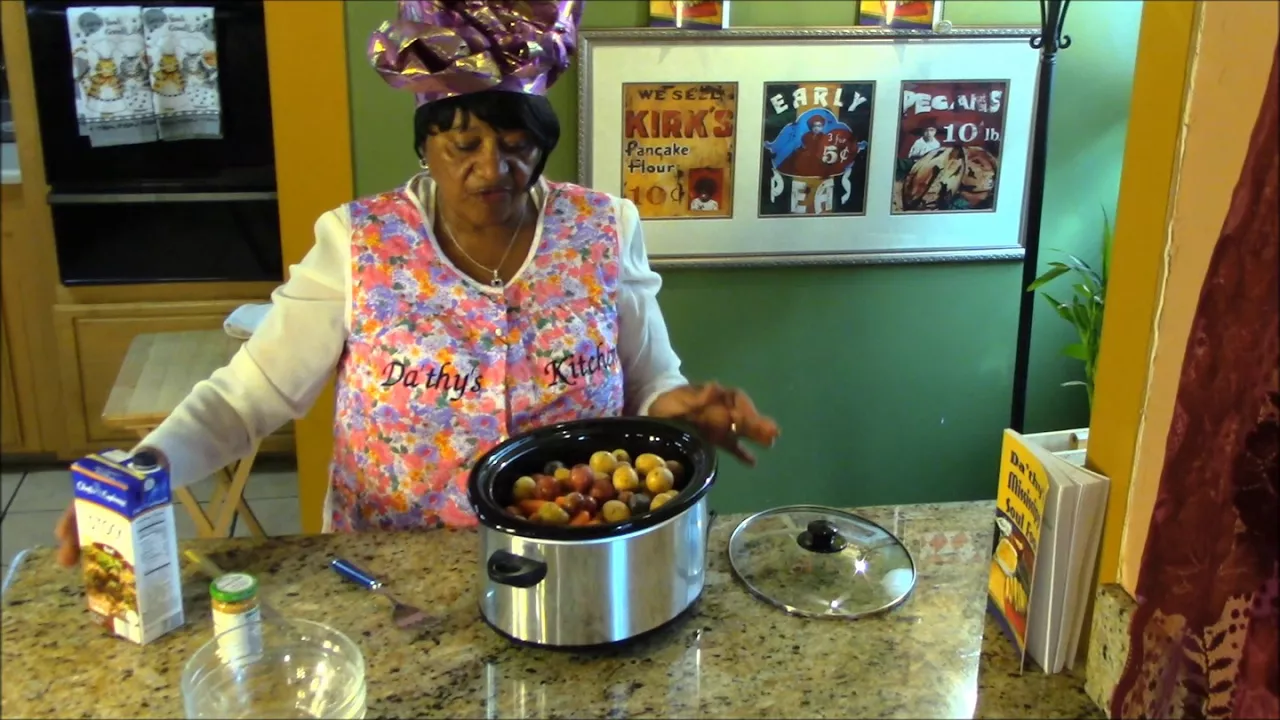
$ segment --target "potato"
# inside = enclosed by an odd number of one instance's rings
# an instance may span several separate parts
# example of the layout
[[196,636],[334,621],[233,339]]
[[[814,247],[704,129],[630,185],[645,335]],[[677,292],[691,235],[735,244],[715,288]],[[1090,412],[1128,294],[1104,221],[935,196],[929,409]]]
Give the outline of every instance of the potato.
[[672,489],[674,485],[674,476],[668,468],[664,467],[659,467],[654,469],[645,476],[645,485],[649,492],[655,496],[666,492]]
[[642,475],[646,476],[655,469],[661,467],[665,467],[665,463],[663,459],[656,454],[646,453],[637,457],[635,463],[636,470]]
[[602,516],[606,522],[614,523],[623,522],[631,517],[630,509],[623,503],[617,500],[610,500],[603,505],[602,510]]
[[561,491],[559,482],[553,477],[542,475],[537,481],[537,487],[536,498],[549,501],[553,500],[560,495]]
[[635,491],[640,485],[639,477],[634,469],[628,465],[621,465],[613,472],[612,483],[615,489],[619,491]]
[[629,454],[626,450],[622,449],[615,449],[612,453],[616,460],[620,462],[630,462],[631,458]]
[[598,451],[593,454],[590,459],[589,464],[592,469],[598,472],[610,474],[616,469],[618,462],[616,458],[608,451]]
[[652,512],[657,510],[675,498],[676,494],[672,492],[667,492],[655,496],[652,500],[649,510]]
[[679,461],[667,460],[665,464],[666,468],[672,473],[675,487],[681,487],[685,480],[685,468]]
[[639,515],[649,511],[651,503],[651,496],[644,493],[635,493],[628,499],[627,503],[633,515]]
[[516,501],[526,500],[535,498],[537,491],[537,484],[533,477],[527,476],[522,476],[515,481],[512,491],[513,499]]
[[571,516],[574,515],[582,509],[583,502],[585,498],[582,494],[575,492],[571,492],[567,494],[559,497],[554,501],[568,512]]
[[567,486],[571,476],[571,470],[563,466],[556,469],[553,476],[562,486]]
[[538,510],[538,514],[541,521],[545,524],[554,526],[567,525],[570,520],[569,514],[561,507],[553,502],[549,502],[542,505]]
[[602,504],[615,498],[617,492],[612,483],[607,479],[595,479],[588,495],[598,502]]
[[581,464],[572,468],[570,478],[568,484],[570,489],[575,492],[584,493],[588,492],[595,477],[595,473],[587,465]]

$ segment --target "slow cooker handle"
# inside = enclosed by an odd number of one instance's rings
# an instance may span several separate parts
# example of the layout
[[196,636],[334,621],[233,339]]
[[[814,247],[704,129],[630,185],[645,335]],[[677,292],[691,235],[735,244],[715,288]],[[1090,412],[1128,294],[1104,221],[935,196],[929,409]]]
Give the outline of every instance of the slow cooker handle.
[[520,588],[529,588],[538,584],[546,577],[547,571],[546,563],[528,558],[503,550],[497,550],[490,557],[487,563],[487,572],[490,580],[499,584]]

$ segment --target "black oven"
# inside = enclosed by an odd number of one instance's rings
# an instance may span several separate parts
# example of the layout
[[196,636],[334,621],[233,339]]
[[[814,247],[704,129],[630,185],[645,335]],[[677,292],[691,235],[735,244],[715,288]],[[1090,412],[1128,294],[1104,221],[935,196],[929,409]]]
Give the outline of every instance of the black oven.
[[207,281],[280,281],[282,272],[264,16],[261,0],[175,0],[147,3],[141,7],[213,7],[221,110],[221,137],[96,147],[78,131],[67,9],[80,6],[137,6],[138,2],[26,0],[26,8],[46,176],[62,281],[67,285]]

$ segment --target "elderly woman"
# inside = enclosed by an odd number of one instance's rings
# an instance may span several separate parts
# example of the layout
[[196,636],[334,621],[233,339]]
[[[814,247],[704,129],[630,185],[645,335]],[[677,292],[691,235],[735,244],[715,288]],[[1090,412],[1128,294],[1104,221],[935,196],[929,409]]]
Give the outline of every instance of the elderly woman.
[[[749,464],[753,460],[740,439],[770,446],[779,434],[774,422],[759,415],[745,393],[711,383],[692,385],[683,377],[656,298],[661,280],[648,266],[637,208],[627,199],[541,177],[546,160],[559,141],[560,125],[543,93],[567,68],[575,46],[581,2],[401,2],[399,18],[373,33],[371,61],[388,83],[416,94],[414,146],[424,170],[402,187],[328,211],[315,223],[316,245],[272,296],[273,308],[229,364],[195,387],[175,412],[140,444],[168,464],[174,484],[191,483],[248,452],[257,441],[308,409],[337,368],[335,440],[324,519],[326,532],[473,525],[476,521],[466,496],[467,473],[480,456],[509,436],[561,421],[632,414],[683,420]],[[79,547],[71,509],[57,526],[63,562],[74,562]]]

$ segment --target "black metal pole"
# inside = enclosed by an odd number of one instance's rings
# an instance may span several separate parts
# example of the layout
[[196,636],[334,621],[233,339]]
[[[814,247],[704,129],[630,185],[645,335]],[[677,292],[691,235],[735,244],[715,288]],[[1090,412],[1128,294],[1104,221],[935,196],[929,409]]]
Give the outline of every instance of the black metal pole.
[[1036,277],[1042,223],[1050,102],[1057,52],[1070,46],[1072,40],[1061,32],[1070,0],[1040,0],[1041,18],[1041,33],[1031,39],[1031,46],[1040,50],[1038,91],[1034,113],[1031,159],[1028,180],[1027,221],[1025,225],[1023,269],[1020,290],[1020,302],[1014,371],[1010,427],[1020,433],[1024,429],[1028,377],[1035,294],[1026,290]]

